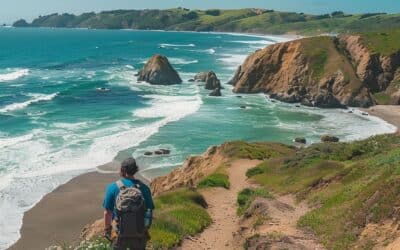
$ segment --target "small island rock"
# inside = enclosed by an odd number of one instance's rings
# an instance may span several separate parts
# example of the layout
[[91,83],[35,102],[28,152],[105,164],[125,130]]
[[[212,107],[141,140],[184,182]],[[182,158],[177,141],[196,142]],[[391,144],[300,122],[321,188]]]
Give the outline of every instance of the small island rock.
[[160,85],[167,85],[178,84],[182,82],[182,81],[176,70],[173,68],[166,57],[161,55],[154,55],[145,65],[143,69],[138,73],[138,81],[145,81],[151,84]]

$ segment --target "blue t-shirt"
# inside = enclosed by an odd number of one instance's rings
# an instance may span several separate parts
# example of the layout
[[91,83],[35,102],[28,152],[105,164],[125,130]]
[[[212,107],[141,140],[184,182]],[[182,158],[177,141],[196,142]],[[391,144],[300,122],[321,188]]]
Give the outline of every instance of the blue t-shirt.
[[[131,187],[134,185],[138,184],[143,195],[145,202],[146,209],[150,209],[152,210],[154,209],[154,205],[151,194],[151,191],[149,187],[138,180],[129,179],[125,178],[121,178],[122,182],[126,187]],[[109,211],[113,211],[113,214],[115,214],[115,206],[116,198],[120,191],[116,182],[115,182],[107,186],[105,197],[103,203],[103,208]]]

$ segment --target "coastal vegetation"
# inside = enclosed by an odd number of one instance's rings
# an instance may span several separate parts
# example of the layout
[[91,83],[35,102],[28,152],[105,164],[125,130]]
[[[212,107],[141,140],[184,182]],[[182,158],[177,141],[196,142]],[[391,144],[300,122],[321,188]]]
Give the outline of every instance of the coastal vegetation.
[[238,207],[237,211],[238,215],[242,215],[250,206],[251,204],[257,197],[266,198],[272,199],[273,197],[266,189],[262,188],[246,188],[244,189],[238,193],[237,200]]
[[150,231],[150,244],[153,249],[168,249],[179,244],[180,241],[187,236],[194,235],[200,232],[211,223],[211,219],[206,210],[207,204],[202,196],[198,192],[185,189],[180,189],[163,194],[159,196],[155,199],[155,205],[157,208],[154,212],[154,221]]
[[230,188],[230,183],[228,174],[225,168],[228,167],[224,164],[217,168],[215,172],[201,179],[197,186],[198,188],[217,187],[222,187],[228,189]]
[[[399,205],[400,191],[400,137],[393,135],[373,136],[366,140],[349,143],[329,143],[315,144],[307,148],[297,150],[287,156],[270,159],[247,172],[247,176],[263,187],[277,195],[286,194],[294,194],[298,201],[306,201],[313,209],[299,219],[298,227],[313,231],[328,249],[347,249],[357,246],[363,248],[384,243],[376,240],[378,236],[373,234],[362,237],[371,225],[381,225],[383,230],[385,223],[391,223],[397,219],[396,209]],[[394,231],[386,231],[386,244],[390,244],[396,236]]]
[[377,30],[388,27],[396,28],[400,27],[400,14],[394,14],[377,13],[355,14],[346,14],[340,11],[336,11],[328,14],[318,15],[311,15],[303,13],[285,12],[264,9],[206,10],[192,10],[184,8],[174,8],[176,9],[156,10],[125,10],[105,11],[98,13],[91,12],[79,15],[67,14],[53,14],[39,17],[29,23],[23,20],[19,20],[14,23],[14,27],[57,27],[105,29],[157,29],[187,31],[214,31],[260,33],[277,34],[294,33],[306,35],[312,35],[324,33],[339,33],[369,31]]

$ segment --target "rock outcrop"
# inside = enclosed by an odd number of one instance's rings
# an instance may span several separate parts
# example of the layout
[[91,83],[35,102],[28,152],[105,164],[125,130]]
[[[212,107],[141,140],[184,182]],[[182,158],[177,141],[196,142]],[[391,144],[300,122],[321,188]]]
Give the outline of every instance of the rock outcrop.
[[192,156],[186,159],[182,166],[174,170],[166,176],[159,177],[155,179],[151,182],[151,187],[153,195],[157,195],[163,192],[171,190],[182,187],[194,187],[200,179],[212,173],[221,164],[226,160],[221,148],[224,146],[212,146],[202,155],[198,156]]
[[[381,56],[370,53],[357,36],[344,36],[339,38],[322,36],[303,39],[272,45],[260,50],[249,56],[239,68],[230,82],[234,87],[234,93],[268,93],[272,98],[291,103],[301,102],[305,105],[326,108],[338,108],[349,106],[367,107],[373,105],[377,102],[373,94],[379,92],[386,91],[392,84],[395,79],[400,78],[400,51],[389,56]],[[392,97],[394,104],[398,99],[393,93]]]
[[210,72],[201,72],[197,74],[194,78],[195,81],[200,82],[205,82],[205,89],[210,90],[221,89],[221,82],[213,71],[208,71]]
[[216,96],[217,97],[223,95],[221,93],[221,89],[219,88],[217,88],[213,90],[209,95],[210,96]]
[[367,87],[372,93],[380,93],[386,95],[388,102],[383,104],[388,104],[399,105],[398,96],[400,92],[400,50],[391,54],[384,55],[371,51],[363,41],[362,37],[359,35],[345,35],[338,38],[343,47],[344,47],[350,58],[353,64],[358,77]]
[[324,135],[322,136],[321,137],[321,142],[339,142],[340,139],[338,137],[329,135]]
[[151,84],[160,85],[167,85],[178,84],[182,82],[181,78],[175,69],[171,65],[166,57],[161,55],[154,55],[145,65],[143,69],[138,73],[138,81],[145,81]]

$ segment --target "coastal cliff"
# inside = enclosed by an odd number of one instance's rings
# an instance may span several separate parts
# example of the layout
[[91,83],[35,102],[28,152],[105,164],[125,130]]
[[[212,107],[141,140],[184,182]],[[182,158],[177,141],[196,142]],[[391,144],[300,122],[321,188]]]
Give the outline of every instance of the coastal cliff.
[[[305,105],[326,108],[335,108],[348,106],[367,107],[377,104],[400,104],[398,96],[400,88],[399,80],[400,76],[400,49],[398,45],[386,52],[376,51],[372,48],[377,42],[370,47],[362,35],[348,35],[344,36],[334,37],[323,36],[307,38],[269,46],[250,55],[239,68],[230,82],[234,87],[234,93],[265,93],[278,100],[293,103],[300,102]],[[395,38],[389,37],[389,41],[395,42]],[[382,94],[386,102],[382,103]],[[397,37],[399,32],[396,32],[393,36]]]

